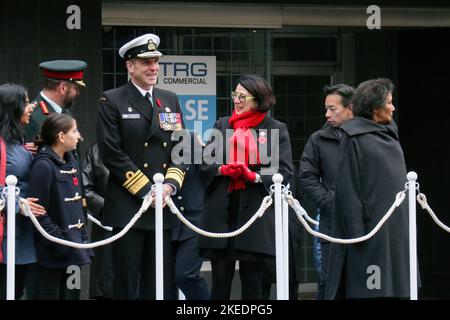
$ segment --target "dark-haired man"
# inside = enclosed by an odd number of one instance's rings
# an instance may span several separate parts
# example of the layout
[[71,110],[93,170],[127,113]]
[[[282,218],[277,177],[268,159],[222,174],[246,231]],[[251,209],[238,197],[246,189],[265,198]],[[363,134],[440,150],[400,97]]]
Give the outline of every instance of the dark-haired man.
[[[331,228],[332,208],[334,199],[335,177],[337,169],[337,156],[341,135],[339,127],[341,124],[353,117],[352,106],[352,100],[355,90],[353,87],[343,84],[339,84],[331,86],[324,86],[325,106],[325,116],[327,121],[323,127],[312,134],[306,144],[300,161],[298,177],[298,188],[302,198],[307,199],[313,203],[320,210],[320,220],[319,229],[321,233],[330,234]],[[321,263],[317,296],[319,300],[324,299],[324,293],[326,280],[329,246],[329,242],[320,239],[321,255]]]

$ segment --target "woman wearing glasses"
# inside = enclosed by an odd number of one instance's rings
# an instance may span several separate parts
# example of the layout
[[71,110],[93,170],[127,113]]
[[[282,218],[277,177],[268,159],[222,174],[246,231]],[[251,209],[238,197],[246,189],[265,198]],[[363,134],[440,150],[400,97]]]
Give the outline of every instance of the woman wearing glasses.
[[[210,142],[222,149],[205,157],[205,163],[212,163],[202,165],[200,170],[207,188],[202,218],[202,228],[214,232],[229,232],[240,228],[257,212],[264,197],[269,194],[273,174],[281,173],[284,185],[292,177],[293,167],[290,140],[286,125],[268,116],[267,112],[274,106],[276,101],[272,89],[265,79],[255,75],[241,76],[235,90],[231,95],[234,105],[234,109],[231,116],[218,119],[215,125],[217,135]],[[242,286],[242,300],[262,299],[262,283],[266,262],[274,259],[275,251],[273,205],[244,232],[234,238],[220,239],[201,237],[198,241],[202,256],[211,259],[212,273],[212,282],[211,299],[230,299],[231,287],[235,269],[235,263],[239,259],[239,270]]]

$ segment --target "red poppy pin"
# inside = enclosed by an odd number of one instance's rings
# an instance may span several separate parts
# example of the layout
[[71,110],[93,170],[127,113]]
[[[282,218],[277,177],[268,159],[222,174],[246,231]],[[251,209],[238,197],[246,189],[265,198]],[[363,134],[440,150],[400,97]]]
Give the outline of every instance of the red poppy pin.
[[156,102],[157,105],[160,109],[162,106],[162,104],[160,99],[158,98],[157,97]]
[[76,186],[78,186],[79,181],[78,181],[77,177],[73,176],[73,184]]

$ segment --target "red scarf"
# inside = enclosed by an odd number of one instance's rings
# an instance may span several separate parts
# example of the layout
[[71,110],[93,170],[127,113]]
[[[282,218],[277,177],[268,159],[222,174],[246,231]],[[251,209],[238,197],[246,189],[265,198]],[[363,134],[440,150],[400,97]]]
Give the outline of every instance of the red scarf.
[[[260,164],[258,147],[250,129],[259,125],[264,119],[267,113],[264,113],[252,111],[245,112],[238,115],[234,110],[233,113],[229,120],[229,125],[234,129],[234,133],[229,142],[230,158],[229,156],[228,164],[243,163],[248,166],[251,165]],[[229,187],[229,191],[237,190],[246,188],[245,181],[242,177],[237,179],[232,179]]]

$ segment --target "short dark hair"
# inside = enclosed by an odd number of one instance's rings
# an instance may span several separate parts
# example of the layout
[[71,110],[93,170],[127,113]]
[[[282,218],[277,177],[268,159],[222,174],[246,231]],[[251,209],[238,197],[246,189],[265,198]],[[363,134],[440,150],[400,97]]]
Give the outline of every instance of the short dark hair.
[[269,84],[265,79],[259,76],[255,75],[242,75],[239,80],[238,83],[242,86],[248,91],[256,98],[257,106],[256,111],[262,112],[266,112],[275,105],[276,99],[271,86]]
[[326,85],[323,89],[324,97],[325,97],[331,94],[336,94],[340,95],[342,99],[342,103],[345,108],[349,107],[352,103],[353,97],[355,93],[355,91],[354,87],[344,84],[340,83],[342,84],[330,85]]
[[26,104],[26,99],[28,95],[26,88],[20,85],[12,83],[7,83],[0,86],[0,136],[7,142],[23,142],[23,127],[19,120],[23,115]]
[[57,140],[57,136],[59,132],[67,133],[72,127],[75,120],[73,117],[67,114],[61,114],[54,112],[47,116],[46,120],[42,124],[39,135],[39,139],[36,142],[37,145],[41,145],[45,144],[51,146],[55,144]]
[[63,80],[54,79],[46,77],[44,77],[43,80],[43,88],[49,90],[55,90]]
[[355,95],[353,101],[353,111],[355,116],[363,117],[372,120],[373,118],[374,111],[384,107],[386,99],[389,93],[393,94],[394,86],[390,79],[382,78],[378,78],[365,81],[359,84],[356,90]]

